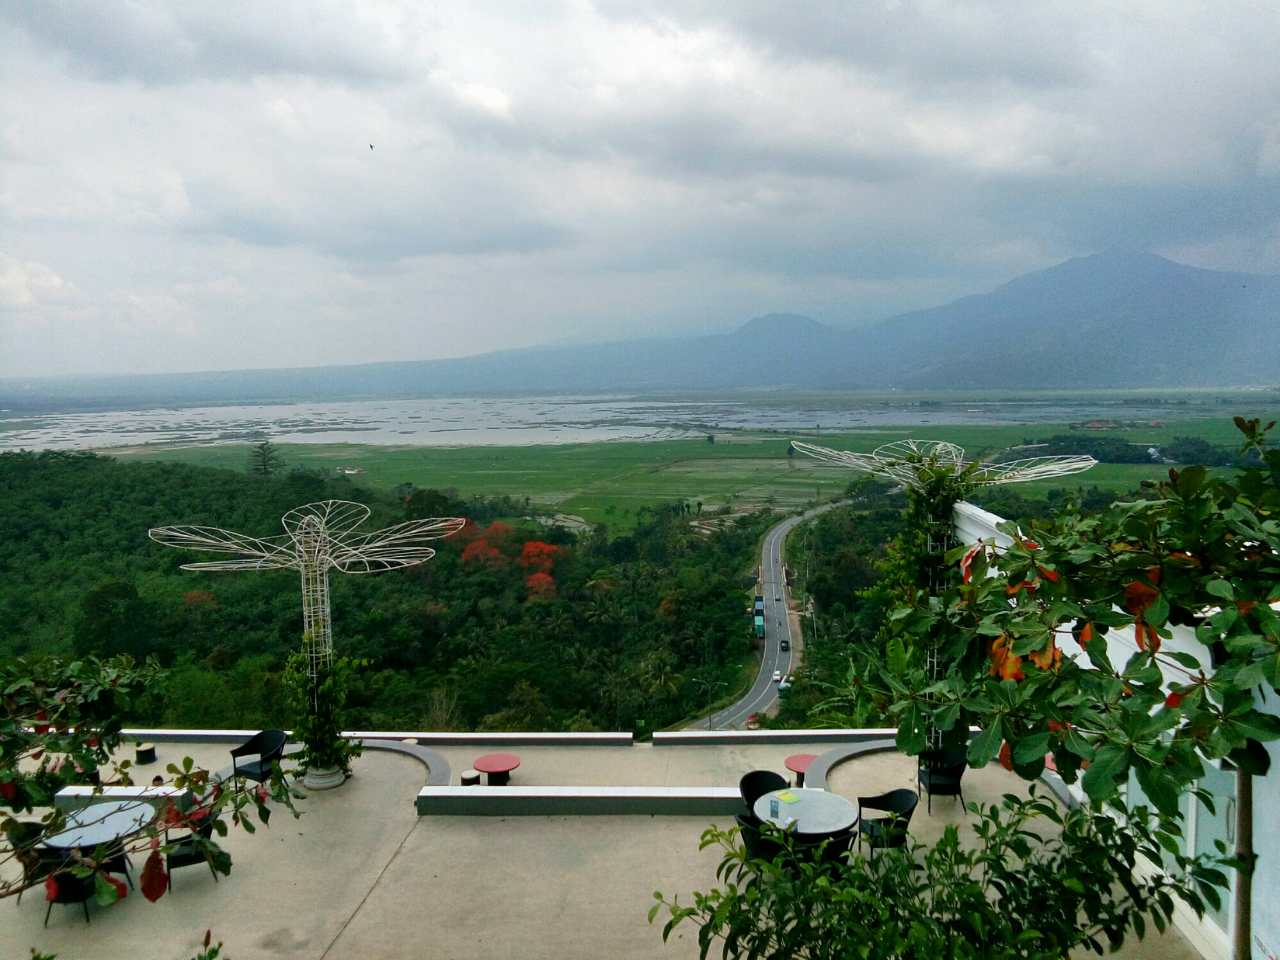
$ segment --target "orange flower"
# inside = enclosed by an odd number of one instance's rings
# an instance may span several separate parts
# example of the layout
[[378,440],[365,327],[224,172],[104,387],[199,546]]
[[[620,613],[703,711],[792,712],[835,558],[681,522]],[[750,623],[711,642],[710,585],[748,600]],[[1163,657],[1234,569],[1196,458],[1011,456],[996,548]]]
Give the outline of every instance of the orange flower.
[[1037,568],[1043,577],[1051,582],[1057,582],[1061,576],[1057,572],[1048,569],[1042,566],[1038,566]]
[[1011,756],[1011,747],[1007,742],[1003,744],[999,753],[999,761],[1004,768],[1009,771],[1013,771],[1013,766]]
[[1183,695],[1172,691],[1167,697],[1165,703],[1166,707],[1173,708],[1178,708],[1183,700]]

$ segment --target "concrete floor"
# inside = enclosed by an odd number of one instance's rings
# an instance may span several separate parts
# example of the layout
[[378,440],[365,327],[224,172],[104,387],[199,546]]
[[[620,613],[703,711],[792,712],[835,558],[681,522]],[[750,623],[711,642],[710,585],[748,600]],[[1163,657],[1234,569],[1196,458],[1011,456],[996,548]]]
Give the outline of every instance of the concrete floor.
[[[226,946],[224,955],[237,960],[288,958],[335,960],[507,958],[689,958],[697,956],[696,926],[663,946],[660,923],[650,926],[645,918],[655,889],[682,897],[715,886],[716,851],[697,851],[706,818],[636,817],[418,818],[412,802],[426,771],[411,758],[372,751],[356,762],[355,776],[339,789],[308,796],[299,820],[280,810],[254,837],[233,829],[225,844],[235,860],[232,874],[217,884],[202,866],[175,871],[173,892],[152,905],[137,893],[106,909],[91,906],[92,925],[86,927],[79,907],[55,905],[48,930],[41,928],[46,905],[38,888],[24,896],[22,904],[0,903],[0,957],[25,957],[33,946],[64,958],[188,960],[209,928]],[[514,784],[731,785],[749,768],[783,769],[782,760],[799,747],[637,747],[626,748],[521,748]],[[832,772],[831,788],[851,798],[913,784],[914,761],[889,754],[850,762]],[[1027,785],[996,766],[966,776],[966,800],[988,803]],[[939,798],[930,817],[921,806],[911,826],[921,840],[935,839],[947,824],[968,822],[955,800]],[[1129,947],[1117,957],[1195,960],[1199,956],[1178,933]],[[227,748],[161,744],[157,772],[186,754],[211,770],[226,764]],[[444,749],[456,777],[482,750]]]

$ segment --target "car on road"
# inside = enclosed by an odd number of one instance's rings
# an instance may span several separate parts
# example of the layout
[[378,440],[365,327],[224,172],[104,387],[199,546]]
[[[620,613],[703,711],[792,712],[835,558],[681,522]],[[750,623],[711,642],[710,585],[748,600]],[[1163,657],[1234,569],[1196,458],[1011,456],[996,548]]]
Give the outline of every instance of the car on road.
[[755,730],[759,729],[759,724],[757,719],[757,715],[752,715],[747,718],[746,727],[747,730]]
[[790,650],[790,645],[789,640],[785,639],[780,640],[780,649],[785,652]]
[[781,682],[782,678],[781,670],[775,670],[772,678],[773,682]]
[[787,690],[791,687],[793,678],[789,677],[778,684],[777,690],[780,692]]
[[780,596],[776,596],[774,601],[781,602],[783,598]]

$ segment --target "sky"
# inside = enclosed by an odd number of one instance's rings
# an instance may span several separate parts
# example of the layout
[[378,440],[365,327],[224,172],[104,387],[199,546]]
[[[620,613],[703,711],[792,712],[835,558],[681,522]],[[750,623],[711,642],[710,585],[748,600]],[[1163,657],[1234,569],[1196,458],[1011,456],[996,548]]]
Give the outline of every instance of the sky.
[[1198,267],[1280,274],[1280,3],[1266,2],[933,2],[434,2],[24,0],[0,5],[0,377],[197,371],[442,358],[537,344],[708,333],[769,312],[798,312],[829,323],[869,321],[974,293],[1073,256],[1140,247]]

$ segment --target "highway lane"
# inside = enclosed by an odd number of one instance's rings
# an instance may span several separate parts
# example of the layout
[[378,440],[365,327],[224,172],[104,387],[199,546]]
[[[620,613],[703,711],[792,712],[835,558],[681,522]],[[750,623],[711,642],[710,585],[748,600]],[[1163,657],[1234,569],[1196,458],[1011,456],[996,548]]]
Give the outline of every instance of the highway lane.
[[[784,677],[794,672],[799,664],[796,648],[797,637],[793,634],[788,614],[789,600],[782,572],[782,547],[788,533],[798,525],[819,514],[847,503],[843,501],[812,509],[801,515],[790,517],[771,528],[766,535],[762,549],[760,594],[765,598],[765,637],[760,671],[749,692],[742,698],[709,718],[704,718],[690,725],[687,729],[709,729],[744,728],[749,717],[764,712],[778,700],[777,685],[772,679],[774,671],[780,671]],[[790,651],[780,650],[780,641],[785,638],[789,641]]]

